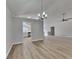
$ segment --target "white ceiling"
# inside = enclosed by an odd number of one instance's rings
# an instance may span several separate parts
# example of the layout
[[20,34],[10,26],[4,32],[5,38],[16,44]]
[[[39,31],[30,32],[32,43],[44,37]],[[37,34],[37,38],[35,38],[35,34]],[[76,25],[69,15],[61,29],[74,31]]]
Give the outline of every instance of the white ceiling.
[[[65,12],[67,17],[73,17],[71,16],[72,14],[72,0],[43,0],[43,5],[44,11],[46,11],[48,15],[48,21],[51,22],[50,20],[53,20],[54,21],[59,19],[59,21],[62,17],[62,13],[64,13]],[[7,2],[8,7],[14,16],[15,15],[24,15],[33,16],[37,16],[37,14],[41,12],[41,8],[40,10],[41,4],[41,0],[6,0],[6,4]]]

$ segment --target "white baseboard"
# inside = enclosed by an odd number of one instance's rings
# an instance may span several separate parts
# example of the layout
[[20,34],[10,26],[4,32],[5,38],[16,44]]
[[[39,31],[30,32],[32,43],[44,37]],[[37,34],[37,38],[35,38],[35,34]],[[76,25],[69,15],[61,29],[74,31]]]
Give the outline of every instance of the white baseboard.
[[71,37],[72,39],[72,36],[65,36],[67,37]]
[[14,43],[13,44],[13,45],[22,44],[24,42],[16,42]]
[[7,58],[13,46],[13,43],[12,43],[9,48],[7,54],[6,52],[6,56]]
[[9,49],[7,53],[6,54],[6,58],[7,58],[13,46],[13,45],[22,44],[24,42],[15,42],[17,43],[13,43],[11,44]]
[[36,41],[40,41],[45,39],[37,39],[36,40],[32,40],[33,42]]
[[49,36],[52,37],[68,37],[72,38],[72,36]]

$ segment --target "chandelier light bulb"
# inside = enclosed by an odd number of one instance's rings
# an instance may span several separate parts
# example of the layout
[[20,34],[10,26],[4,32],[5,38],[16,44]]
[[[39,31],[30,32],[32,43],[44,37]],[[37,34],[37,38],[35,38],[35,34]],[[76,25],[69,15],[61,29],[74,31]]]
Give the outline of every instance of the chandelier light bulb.
[[42,16],[39,12],[37,15],[38,15],[38,18],[45,19],[47,19],[47,15],[45,11],[42,13]]
[[47,14],[45,14],[45,17],[47,17]]
[[43,15],[45,15],[45,11],[44,10]]

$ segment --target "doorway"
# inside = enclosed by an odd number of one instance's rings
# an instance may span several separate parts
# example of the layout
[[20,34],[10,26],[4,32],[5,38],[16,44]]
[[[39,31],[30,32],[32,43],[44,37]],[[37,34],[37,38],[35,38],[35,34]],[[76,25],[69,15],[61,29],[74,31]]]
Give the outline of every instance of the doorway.
[[22,30],[23,28],[23,38],[27,38],[31,37],[31,24],[27,22],[23,22],[22,24],[23,26]]
[[55,27],[54,26],[50,28],[51,30],[51,35],[53,35],[54,37],[55,33]]

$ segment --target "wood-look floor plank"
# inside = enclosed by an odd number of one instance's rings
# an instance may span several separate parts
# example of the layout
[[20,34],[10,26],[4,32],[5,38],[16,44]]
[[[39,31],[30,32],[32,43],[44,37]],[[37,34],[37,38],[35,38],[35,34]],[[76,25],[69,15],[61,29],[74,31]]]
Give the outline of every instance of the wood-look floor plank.
[[14,50],[12,54],[9,56],[11,57],[6,59],[72,59],[72,38],[60,37],[54,37],[48,36],[50,37],[46,37],[46,39],[42,41],[32,42],[31,38],[27,39],[28,38],[24,39],[24,40],[22,45],[17,45]]

